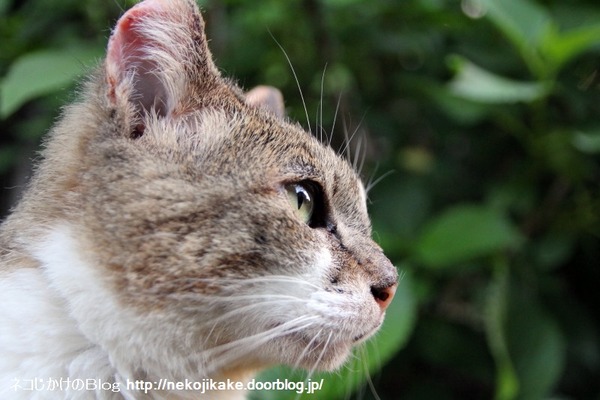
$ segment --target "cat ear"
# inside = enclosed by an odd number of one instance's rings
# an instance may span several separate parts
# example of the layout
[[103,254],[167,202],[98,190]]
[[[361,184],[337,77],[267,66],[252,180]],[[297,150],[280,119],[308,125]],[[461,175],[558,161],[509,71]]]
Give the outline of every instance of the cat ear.
[[283,97],[281,93],[277,88],[270,86],[258,86],[246,93],[246,104],[269,111],[276,116],[282,118],[285,116],[285,110]]
[[189,95],[191,82],[195,84],[194,93],[202,92],[197,86],[214,84],[220,75],[212,60],[204,32],[204,24],[196,4],[190,0],[145,0],[133,7],[120,18],[109,40],[106,61],[106,70],[109,100],[118,105],[127,102],[134,105],[141,115],[154,111],[158,116],[165,116],[177,111],[177,107],[184,107],[185,100]]

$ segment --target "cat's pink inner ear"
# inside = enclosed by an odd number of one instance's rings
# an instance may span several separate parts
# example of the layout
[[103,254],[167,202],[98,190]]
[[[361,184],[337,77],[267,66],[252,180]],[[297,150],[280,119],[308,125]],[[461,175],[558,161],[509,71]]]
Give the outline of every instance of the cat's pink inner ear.
[[[112,102],[117,102],[117,97],[121,95],[128,96],[129,101],[136,103],[139,112],[155,110],[157,114],[163,116],[168,113],[170,106],[166,88],[160,77],[160,69],[157,63],[152,57],[152,53],[160,49],[161,44],[154,42],[144,35],[144,22],[150,19],[159,19],[165,12],[165,1],[157,0],[145,0],[127,11],[119,20],[109,40],[106,62],[107,79],[109,86],[109,96]],[[122,89],[129,87],[129,91]]]

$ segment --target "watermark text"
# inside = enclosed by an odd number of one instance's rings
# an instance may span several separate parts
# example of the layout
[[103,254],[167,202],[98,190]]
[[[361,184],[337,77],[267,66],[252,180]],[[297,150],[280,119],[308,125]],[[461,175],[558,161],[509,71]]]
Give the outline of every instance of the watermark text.
[[100,379],[46,378],[22,379],[14,378],[11,388],[14,391],[56,392],[63,391],[67,392],[92,391],[106,391],[117,392],[126,391],[130,393],[139,392],[147,393],[154,391],[181,391],[196,392],[201,394],[220,391],[291,391],[301,394],[313,394],[321,390],[323,386],[323,379],[317,380],[294,381],[286,379],[277,379],[273,381],[261,381],[254,379],[244,382],[227,379],[220,381],[207,378],[195,381],[186,379],[182,381],[175,381],[167,379],[161,379],[154,381],[128,379],[123,382],[113,382]]

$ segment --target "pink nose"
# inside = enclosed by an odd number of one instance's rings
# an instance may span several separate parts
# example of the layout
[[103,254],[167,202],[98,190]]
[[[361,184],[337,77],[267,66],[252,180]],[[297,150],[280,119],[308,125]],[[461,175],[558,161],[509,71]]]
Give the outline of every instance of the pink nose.
[[385,311],[391,302],[395,294],[397,287],[397,282],[392,285],[387,287],[372,287],[371,292],[381,309],[381,311]]

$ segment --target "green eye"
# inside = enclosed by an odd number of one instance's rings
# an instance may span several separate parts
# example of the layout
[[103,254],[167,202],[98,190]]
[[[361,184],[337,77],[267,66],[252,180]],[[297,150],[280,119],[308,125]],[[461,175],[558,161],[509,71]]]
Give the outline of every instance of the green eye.
[[309,225],[314,211],[315,204],[314,203],[314,196],[311,190],[307,186],[300,184],[290,184],[286,186],[287,195],[291,206],[301,220]]

